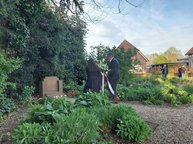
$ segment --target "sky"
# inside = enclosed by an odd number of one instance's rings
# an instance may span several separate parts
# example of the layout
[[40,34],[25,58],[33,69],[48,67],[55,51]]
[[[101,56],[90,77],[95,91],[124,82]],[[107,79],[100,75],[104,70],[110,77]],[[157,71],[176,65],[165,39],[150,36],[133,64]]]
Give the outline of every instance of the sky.
[[123,2],[120,7],[123,9],[122,14],[118,14],[118,8],[117,0],[100,0],[104,7],[101,12],[90,7],[86,9],[88,13],[92,18],[97,17],[99,21],[93,22],[88,22],[88,32],[85,39],[86,41],[86,50],[90,53],[90,46],[97,46],[101,44],[112,47],[113,46],[118,46],[123,40],[127,40],[141,51],[144,55],[155,53],[162,53],[166,51],[169,47],[174,47],[181,51],[184,54],[191,48],[193,47],[193,0],[129,0],[135,4],[144,3],[139,7],[134,7],[128,4]]

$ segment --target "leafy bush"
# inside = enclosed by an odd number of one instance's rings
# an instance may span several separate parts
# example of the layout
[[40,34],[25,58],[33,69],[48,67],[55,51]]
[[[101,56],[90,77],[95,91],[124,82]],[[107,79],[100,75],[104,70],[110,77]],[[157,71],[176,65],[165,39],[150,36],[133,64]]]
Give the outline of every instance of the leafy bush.
[[55,134],[57,143],[61,143],[62,141],[67,142],[70,144],[90,144],[96,142],[96,141],[99,136],[98,129],[99,131],[99,123],[97,118],[94,114],[90,114],[88,113],[83,109],[77,109],[77,110],[69,115],[64,117],[60,117],[56,122],[53,127],[54,127]]
[[93,108],[89,109],[89,112],[96,115],[99,120],[100,124],[100,131],[104,134],[106,134],[110,132],[112,128],[113,123],[111,119],[112,115],[110,113],[110,109],[113,107],[109,106],[103,106],[99,107],[91,107]]
[[150,105],[154,104],[150,101],[152,100],[146,100],[142,102],[146,105]]
[[75,104],[76,107],[81,106],[89,107],[98,106],[102,106],[109,105],[111,104],[109,100],[109,99],[106,94],[98,93],[87,92],[86,94],[78,95],[80,96],[76,99]]
[[189,93],[191,94],[193,91],[193,85],[185,85],[187,86],[183,86],[183,90],[184,90]]
[[[126,105],[116,105],[118,106],[102,107],[96,107],[91,109],[91,113],[94,113],[98,118],[100,123],[100,128],[103,134],[108,133],[111,131],[117,131],[117,133],[120,137],[123,134],[127,133],[131,134],[133,137],[128,140],[130,140],[140,142],[138,141],[143,141],[151,135],[151,130],[147,124],[142,120],[136,111],[132,108]],[[132,130],[131,133],[130,133],[130,129]],[[131,118],[131,120],[129,119],[127,118]]]
[[4,115],[5,114],[7,114],[14,110],[16,107],[16,105],[14,101],[8,98],[1,96],[0,97],[0,117]]
[[55,140],[55,133],[52,125],[48,123],[43,123],[41,124],[42,132],[42,143],[45,144],[52,144]]
[[35,91],[35,87],[31,86],[25,86],[23,90],[21,95],[21,99],[25,100],[31,98],[33,95]]
[[139,116],[137,112],[132,108],[128,106],[123,104],[124,105],[112,106],[109,113],[111,116],[111,120],[110,120],[112,125],[111,125],[113,129],[116,129],[117,127],[118,119],[122,119],[122,117],[125,117],[123,116],[128,115]]
[[128,98],[129,93],[129,89],[126,87],[120,84],[118,84],[117,87],[118,95],[121,100],[127,100]]
[[14,144],[31,144],[40,143],[42,130],[40,125],[35,123],[31,124],[27,123],[23,123],[23,124],[19,126],[19,127],[14,130],[13,134],[12,138],[13,137]]
[[81,85],[79,85],[75,82],[71,82],[65,85],[64,84],[64,89],[65,91],[76,90],[80,92],[83,92],[85,82],[83,80],[83,84]]
[[175,95],[173,94],[167,94],[165,97],[165,101],[173,105],[176,105],[177,103],[177,99]]
[[107,133],[112,130],[115,130],[117,127],[118,119],[121,119],[123,116],[128,115],[133,115],[138,116],[138,115],[134,109],[130,107],[129,107],[126,105],[117,105],[119,106],[114,106],[100,107],[96,107],[91,109],[91,113],[94,113],[98,118],[101,124],[101,128],[102,132]]
[[64,115],[70,114],[72,111],[72,104],[64,98],[60,98],[56,99],[52,98],[53,99],[48,98],[47,100],[46,98],[43,105],[35,105],[29,110],[27,118],[27,121],[37,122],[40,123],[45,122],[54,123],[56,119],[57,118]]
[[147,98],[152,95],[152,89],[149,88],[139,87],[136,92],[136,96],[137,95],[139,100],[141,101],[149,99]]
[[147,105],[153,105],[151,104],[158,105],[163,105],[164,101],[159,99],[158,98],[154,96],[150,96],[149,98],[148,96],[148,99],[142,102]]
[[118,121],[117,127],[118,127],[117,131],[117,135],[123,137],[121,138],[126,138],[131,141],[138,142],[143,142],[143,141],[151,136],[151,130],[149,126],[139,117],[132,115],[127,115],[123,116],[120,120],[119,118]]
[[4,55],[0,53],[0,97],[3,96],[5,96],[5,92],[8,86],[12,87],[13,88],[15,87],[14,83],[10,83],[8,80],[9,77],[7,76],[15,70],[19,68],[20,67],[20,63],[21,63],[19,59],[12,59],[8,58]]
[[191,97],[187,96],[181,96],[179,99],[179,101],[183,104],[192,103],[192,101]]

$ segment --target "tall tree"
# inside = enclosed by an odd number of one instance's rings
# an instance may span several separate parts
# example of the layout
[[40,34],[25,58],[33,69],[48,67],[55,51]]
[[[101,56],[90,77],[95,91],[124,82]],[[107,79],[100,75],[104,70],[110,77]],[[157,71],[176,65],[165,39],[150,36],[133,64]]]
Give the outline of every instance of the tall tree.
[[93,46],[92,45],[91,50],[90,56],[98,61],[102,61],[106,59],[106,57],[107,53],[112,49],[108,46],[105,46],[101,44],[97,46]]
[[[85,72],[84,68],[85,58],[85,52],[84,48],[85,44],[84,40],[84,36],[86,32],[86,23],[80,19],[78,15],[69,16],[54,9],[44,0],[18,0],[13,3],[11,8],[7,7],[1,7],[0,10],[1,21],[0,22],[0,26],[4,28],[1,36],[0,34],[0,44],[2,47],[10,57],[20,57],[23,62],[21,68],[13,73],[10,79],[18,84],[18,92],[21,92],[25,85],[33,85],[37,87],[39,81],[46,76],[55,75],[64,80],[65,84],[66,83],[72,80],[79,82],[85,78]],[[9,5],[9,2],[6,3]]]
[[183,57],[183,56],[182,52],[176,48],[175,47],[171,47],[169,48],[164,52],[164,56],[167,58],[168,62],[176,62],[178,58],[179,59]]
[[164,55],[165,54],[160,54],[155,60],[155,64],[165,63],[169,61],[168,60]]
[[118,49],[117,50],[115,46],[112,50],[114,52],[115,56],[119,61],[120,65],[120,83],[123,83],[125,86],[130,78],[131,76],[132,78],[132,71],[134,68],[135,64],[137,64],[137,63],[133,58],[133,57],[136,53],[136,51],[126,51],[122,48]]

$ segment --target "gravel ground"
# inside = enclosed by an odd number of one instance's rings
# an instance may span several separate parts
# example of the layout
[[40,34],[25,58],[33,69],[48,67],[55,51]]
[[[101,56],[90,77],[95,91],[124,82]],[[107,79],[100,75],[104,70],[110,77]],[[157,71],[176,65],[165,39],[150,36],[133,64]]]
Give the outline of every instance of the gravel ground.
[[140,103],[136,102],[128,102],[128,105],[134,108],[140,114],[143,119],[152,125],[154,131],[152,136],[150,140],[145,143],[149,144],[193,144],[193,105],[187,105],[175,107],[165,106],[144,105]]

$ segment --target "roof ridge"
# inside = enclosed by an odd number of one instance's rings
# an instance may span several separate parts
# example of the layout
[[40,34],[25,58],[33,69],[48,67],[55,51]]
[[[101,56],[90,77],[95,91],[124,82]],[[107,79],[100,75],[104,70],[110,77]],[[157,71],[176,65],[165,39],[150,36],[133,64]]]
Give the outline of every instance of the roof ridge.
[[186,55],[193,55],[193,47],[185,54]]

